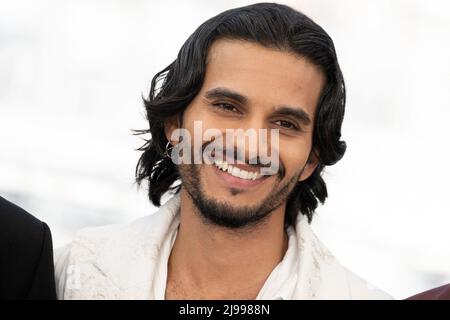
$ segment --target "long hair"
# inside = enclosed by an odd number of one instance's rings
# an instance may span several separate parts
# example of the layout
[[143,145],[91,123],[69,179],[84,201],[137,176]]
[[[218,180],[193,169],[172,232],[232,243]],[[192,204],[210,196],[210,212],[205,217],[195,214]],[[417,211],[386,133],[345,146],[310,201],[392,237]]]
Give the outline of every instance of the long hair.
[[321,69],[326,76],[326,82],[319,98],[313,130],[313,147],[319,159],[319,163],[312,175],[302,182],[298,182],[288,199],[285,220],[286,224],[294,224],[299,212],[307,217],[310,223],[319,202],[323,204],[328,195],[326,185],[321,175],[325,166],[331,166],[341,159],[346,149],[346,144],[341,139],[341,127],[344,115],[346,94],[343,76],[339,66],[333,42],[329,35],[318,25],[305,15],[285,5],[270,3],[259,3],[227,10],[211,18],[199,26],[183,45],[174,61],[153,77],[148,97],[143,97],[149,128],[144,130],[137,130],[136,134],[151,134],[151,138],[138,150],[143,151],[137,164],[135,174],[138,186],[144,181],[148,181],[148,197],[155,206],[161,206],[161,197],[168,191],[179,191],[181,185],[173,185],[180,178],[177,166],[164,153],[168,141],[165,135],[164,124],[166,120],[175,116],[182,117],[184,111],[201,89],[206,71],[206,61],[208,50],[213,42],[219,39],[236,39],[248,41],[270,48],[295,54],[306,59]]

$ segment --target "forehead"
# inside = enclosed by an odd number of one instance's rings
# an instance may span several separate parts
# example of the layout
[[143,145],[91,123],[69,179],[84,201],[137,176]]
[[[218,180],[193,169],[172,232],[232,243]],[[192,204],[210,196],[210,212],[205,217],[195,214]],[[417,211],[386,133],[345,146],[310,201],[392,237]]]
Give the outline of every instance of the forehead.
[[242,93],[248,97],[251,102],[262,105],[277,104],[300,105],[313,116],[325,78],[323,72],[316,66],[306,59],[290,53],[264,47],[248,41],[222,39],[214,42],[208,53],[207,65],[204,83],[201,91],[205,92],[214,87],[226,87]]

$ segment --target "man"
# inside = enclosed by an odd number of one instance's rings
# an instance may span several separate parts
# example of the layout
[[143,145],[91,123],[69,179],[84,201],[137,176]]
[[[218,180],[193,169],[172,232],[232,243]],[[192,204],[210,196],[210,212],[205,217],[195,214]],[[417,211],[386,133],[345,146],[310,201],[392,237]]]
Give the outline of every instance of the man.
[[[332,40],[323,29],[303,14],[287,6],[270,3],[261,3],[226,11],[206,21],[190,36],[181,49],[176,60],[154,77],[149,96],[145,103],[150,128],[139,133],[151,133],[151,139],[140,149],[143,153],[136,169],[137,182],[148,181],[150,201],[160,207],[162,196],[173,190],[174,194],[155,214],[126,225],[81,230],[71,245],[58,252],[56,267],[58,297],[65,299],[373,299],[387,299],[388,295],[372,287],[340,264],[317,238],[309,226],[318,203],[326,201],[327,191],[321,173],[324,167],[336,163],[345,153],[345,143],[339,139],[345,104],[345,87]],[[249,132],[248,138],[257,138],[245,145],[246,138],[235,141],[239,131]]]
[[56,299],[53,259],[52,240],[50,231],[47,225],[34,217],[21,208],[1,197],[0,198],[0,299],[16,300],[31,299],[47,300],[48,299]]

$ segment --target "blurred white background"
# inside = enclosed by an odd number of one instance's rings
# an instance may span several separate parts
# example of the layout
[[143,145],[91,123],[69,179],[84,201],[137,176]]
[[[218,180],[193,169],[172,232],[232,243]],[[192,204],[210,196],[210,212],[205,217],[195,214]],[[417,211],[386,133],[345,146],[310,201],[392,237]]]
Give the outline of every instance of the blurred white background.
[[[147,94],[152,76],[175,59],[181,45],[200,23],[225,9],[253,3],[249,1],[137,1],[76,0],[0,1],[0,195],[16,203],[50,225],[56,247],[68,242],[81,227],[124,222],[155,211],[147,199],[144,190],[139,191],[134,184],[134,170],[139,154],[135,149],[143,142],[129,130],[146,128],[141,97]],[[450,110],[450,3],[446,1],[360,1],[305,0],[282,2],[304,12],[325,28],[334,40],[348,89],[348,100],[342,138],[348,142],[348,150],[342,161],[327,170],[325,177],[329,187],[329,199],[318,211],[313,226],[323,241],[347,267],[399,299],[450,281],[450,204],[449,200],[450,160],[449,126]]]

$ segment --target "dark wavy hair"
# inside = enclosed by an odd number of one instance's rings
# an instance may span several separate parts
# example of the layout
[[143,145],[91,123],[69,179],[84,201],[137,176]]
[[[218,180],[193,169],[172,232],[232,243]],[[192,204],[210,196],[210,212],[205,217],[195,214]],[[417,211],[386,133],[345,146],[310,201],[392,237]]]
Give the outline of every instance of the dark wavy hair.
[[184,111],[201,89],[205,75],[207,54],[212,43],[219,39],[234,39],[248,41],[270,48],[295,54],[306,59],[320,68],[326,76],[326,83],[321,93],[317,108],[313,131],[313,148],[320,162],[312,175],[302,182],[298,182],[288,199],[285,220],[286,224],[294,224],[299,211],[311,222],[319,201],[323,204],[328,195],[326,185],[321,175],[325,166],[331,166],[341,159],[346,149],[346,144],[341,139],[341,127],[344,115],[346,94],[343,76],[339,66],[333,42],[329,35],[318,25],[304,14],[285,5],[270,3],[259,3],[227,10],[211,18],[199,26],[183,45],[178,54],[176,60],[153,77],[148,98],[143,97],[149,129],[144,130],[135,130],[135,134],[139,135],[151,133],[151,137],[137,150],[143,151],[137,164],[135,174],[138,185],[147,179],[149,200],[156,206],[161,206],[161,197],[168,191],[180,191],[180,184],[174,185],[179,179],[178,167],[168,157],[164,156],[165,148],[168,141],[165,135],[164,124],[169,118],[177,117],[182,118]]

